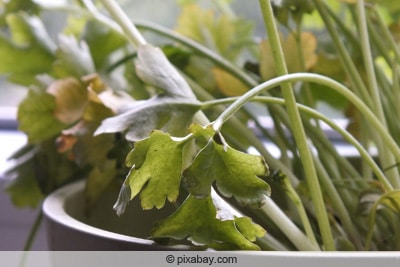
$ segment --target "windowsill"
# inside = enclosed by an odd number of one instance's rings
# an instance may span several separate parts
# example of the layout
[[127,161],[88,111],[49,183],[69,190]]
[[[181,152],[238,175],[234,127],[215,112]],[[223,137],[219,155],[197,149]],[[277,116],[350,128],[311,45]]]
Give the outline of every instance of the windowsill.
[[18,126],[16,118],[17,118],[17,108],[15,107],[1,107],[0,105],[0,130],[16,130]]
[[10,167],[12,162],[9,162],[8,159],[13,153],[26,144],[26,137],[22,132],[17,131],[18,125],[16,118],[17,118],[17,107],[0,107],[0,161],[0,179],[5,178],[4,172]]

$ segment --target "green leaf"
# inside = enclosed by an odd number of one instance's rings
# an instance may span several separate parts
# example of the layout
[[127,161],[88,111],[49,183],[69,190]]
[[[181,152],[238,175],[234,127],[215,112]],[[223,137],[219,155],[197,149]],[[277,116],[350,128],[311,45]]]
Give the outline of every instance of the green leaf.
[[36,75],[49,72],[51,69],[51,65],[54,59],[54,55],[53,53],[55,46],[51,39],[48,35],[42,23],[37,17],[24,15],[25,14],[12,14],[7,17],[7,22],[10,28],[11,35],[12,39],[0,34],[0,73],[7,74],[10,81],[24,85],[32,84],[35,80]]
[[171,45],[166,45],[161,48],[163,52],[173,65],[177,67],[179,69],[184,69],[189,63],[190,58],[192,54],[188,51],[187,50],[177,46]]
[[195,55],[192,55],[189,60],[189,64],[185,67],[184,71],[195,81],[202,87],[214,95],[219,94],[216,81],[215,76],[211,71],[215,66],[213,62],[206,58]]
[[135,147],[128,155],[126,161],[127,166],[132,167],[125,183],[129,185],[131,192],[131,200],[140,193],[141,204],[144,209],[150,209],[154,207],[159,209],[163,207],[166,199],[171,202],[175,201],[179,194],[182,169],[182,159],[184,143],[180,142],[174,141],[169,134],[158,131],[153,131],[150,137],[135,143]]
[[5,25],[5,21],[7,16],[12,13],[15,13],[23,11],[29,14],[35,14],[39,13],[39,8],[37,4],[34,1],[30,0],[12,0],[10,1],[2,1],[1,3],[2,7],[2,11],[0,15],[0,25],[3,26]]
[[145,138],[155,129],[163,130],[170,133],[172,135],[178,136],[184,134],[188,123],[191,121],[193,115],[197,112],[200,107],[198,102],[196,101],[184,99],[176,99],[168,97],[158,96],[148,100],[138,101],[132,105],[125,108],[127,111],[114,117],[109,118],[103,121],[99,128],[96,130],[95,135],[106,133],[126,132],[126,140],[135,141]]
[[182,239],[187,238],[196,244],[202,244],[213,248],[222,249],[260,250],[258,246],[252,243],[256,237],[260,237],[265,234],[265,230],[258,225],[251,222],[250,218],[236,218],[233,220],[220,220],[216,218],[216,211],[211,197],[201,198],[197,198],[193,196],[189,196],[176,212],[169,217],[156,224],[151,233],[151,238],[162,237],[170,237],[178,239]]
[[86,41],[92,54],[93,60],[97,68],[103,66],[108,60],[111,54],[118,49],[126,45],[126,39],[124,38],[118,33],[98,22],[93,20],[91,20],[86,23],[82,39]]
[[51,95],[45,92],[30,89],[27,96],[20,104],[18,112],[19,129],[23,131],[27,134],[29,142],[33,143],[50,138],[60,133],[61,131],[66,125],[55,118],[54,113],[56,106],[55,98]]
[[57,152],[56,143],[54,139],[49,139],[43,141],[36,145],[29,145],[20,151],[12,157],[13,161],[13,167],[7,171],[7,174],[15,178],[11,181],[6,190],[10,193],[12,201],[18,206],[27,206],[34,207],[38,205],[40,201],[44,196],[60,186],[86,175],[85,170],[78,168],[76,164],[63,155]]
[[148,45],[141,45],[138,49],[138,60],[136,64],[136,70],[137,74],[145,83],[161,90],[168,96],[177,98],[196,99],[196,98],[188,84],[163,53],[161,49]]
[[78,42],[75,37],[71,36],[60,35],[58,39],[58,48],[56,54],[57,60],[55,61],[53,66],[54,72],[60,78],[72,76],[78,78],[95,72],[95,67],[87,44],[83,41]]
[[85,191],[85,198],[87,205],[89,208],[93,206],[101,195],[108,187],[115,178],[117,173],[116,164],[116,160],[104,160],[102,165],[94,167],[89,174],[87,178],[86,186]]
[[29,150],[26,154],[30,157],[27,161],[25,156],[24,161],[16,158],[15,160],[21,161],[14,169],[9,171],[8,174],[16,177],[8,184],[7,184],[5,189],[8,194],[10,194],[10,197],[13,204],[18,207],[36,207],[44,197],[37,182],[35,173],[32,171],[34,168],[34,161],[32,160],[33,150]]
[[[211,185],[216,181],[217,188],[224,196],[229,197],[234,196],[237,201],[243,205],[249,204],[258,206],[261,205],[265,195],[270,195],[270,186],[258,177],[265,177],[269,174],[268,167],[263,158],[259,156],[247,154],[236,150],[230,147],[225,144],[221,144],[218,136],[214,133],[213,137],[208,143],[198,154],[191,165],[184,172],[184,183],[191,193],[198,197],[203,197],[210,194]],[[195,136],[202,136],[208,139],[212,131],[210,126],[205,129],[197,125],[192,125],[191,130]]]

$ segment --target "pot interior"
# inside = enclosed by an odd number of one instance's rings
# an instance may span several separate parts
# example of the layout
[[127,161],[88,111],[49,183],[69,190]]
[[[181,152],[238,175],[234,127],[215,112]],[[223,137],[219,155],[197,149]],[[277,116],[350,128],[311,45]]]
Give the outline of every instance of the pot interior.
[[143,210],[140,205],[140,202],[138,198],[133,199],[127,207],[125,213],[119,217],[113,209],[114,204],[117,199],[118,194],[117,190],[110,190],[104,193],[91,209],[86,209],[84,191],[83,189],[70,194],[66,199],[64,206],[66,213],[75,219],[86,224],[105,230],[121,234],[142,238],[147,238],[155,222],[170,215],[174,210],[172,205],[168,204],[161,210],[154,209],[150,210]]

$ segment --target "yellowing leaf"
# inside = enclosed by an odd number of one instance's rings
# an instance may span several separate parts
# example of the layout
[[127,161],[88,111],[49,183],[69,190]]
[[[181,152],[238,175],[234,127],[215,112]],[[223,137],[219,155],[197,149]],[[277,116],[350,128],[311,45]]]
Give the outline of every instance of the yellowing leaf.
[[389,25],[389,29],[394,39],[397,43],[400,43],[400,22],[394,22]]
[[[87,87],[92,91],[97,94],[98,94],[105,91],[107,88],[107,86],[102,80],[97,73],[93,73],[86,76],[82,77],[82,80],[86,87]],[[95,99],[92,100],[95,101]]]
[[204,43],[206,33],[207,29],[213,25],[214,18],[214,14],[212,10],[205,10],[194,4],[184,6],[184,7],[180,16],[178,19],[178,23],[175,30],[180,33],[200,43]]
[[65,78],[67,79],[57,80],[48,87],[47,92],[55,97],[56,104],[56,108],[54,112],[55,117],[62,122],[66,124],[70,124],[78,120],[83,114],[88,103],[88,95],[87,90],[83,86],[77,79],[73,78]]
[[242,95],[248,91],[248,87],[244,85],[241,81],[234,76],[219,68],[216,67],[212,69],[213,73],[219,89],[224,95],[229,96],[238,96]]
[[63,135],[58,138],[57,139],[56,143],[57,147],[57,151],[60,153],[64,153],[70,151],[73,147],[77,141],[77,139],[75,136],[71,135]]
[[303,69],[299,54],[297,50],[298,45],[294,35],[292,34],[287,37],[284,48],[285,57],[288,67],[289,72],[298,72],[311,69],[315,65],[317,61],[317,56],[315,52],[317,45],[317,39],[312,33],[308,32],[302,32],[300,37],[302,52],[301,58],[302,56],[304,60],[304,69]]
[[[281,36],[281,41],[286,63],[289,73],[299,72],[308,70],[315,66],[317,61],[318,57],[315,51],[317,47],[317,40],[313,34],[308,32],[302,32],[300,36],[300,42],[295,38],[294,34],[289,34],[285,41]],[[260,70],[262,78],[265,80],[271,79],[271,78],[276,76],[275,65],[273,55],[271,49],[267,40],[265,40],[260,43],[261,58],[260,59]],[[301,47],[301,54],[299,54],[299,47]]]
[[176,28],[176,31],[196,41],[217,52],[223,56],[234,61],[243,49],[248,49],[253,44],[252,35],[253,26],[252,22],[247,21],[240,18],[234,18],[228,15],[223,15],[217,16],[213,10],[206,10],[195,4],[188,5],[185,5],[180,17],[178,19],[178,24]]
[[250,219],[245,217],[222,221],[216,218],[216,211],[211,196],[200,199],[189,195],[187,199],[174,214],[157,224],[152,231],[151,238],[162,237],[170,237],[178,239],[182,239],[187,238],[197,244],[207,245],[212,248],[223,249],[260,250],[258,246],[252,243],[256,237],[260,237],[265,234],[265,230],[258,225],[253,223]]
[[268,41],[266,40],[265,40],[261,42],[259,46],[260,50],[260,73],[263,80],[267,80],[272,78],[276,76],[275,64],[272,52]]

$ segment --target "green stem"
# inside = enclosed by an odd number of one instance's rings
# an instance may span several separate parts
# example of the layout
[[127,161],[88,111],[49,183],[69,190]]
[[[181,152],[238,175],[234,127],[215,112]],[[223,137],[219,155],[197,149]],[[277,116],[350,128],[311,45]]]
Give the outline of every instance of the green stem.
[[30,251],[31,248],[34,240],[39,228],[43,218],[43,214],[40,210],[38,213],[38,214],[35,219],[34,223],[31,228],[29,234],[29,235],[24,246],[24,251]]
[[[361,48],[363,56],[366,73],[367,80],[368,82],[370,95],[372,96],[372,106],[373,110],[384,127],[387,129],[387,124],[382,105],[381,98],[377,82],[377,78],[375,72],[373,60],[368,33],[368,29],[364,6],[365,4],[363,0],[359,0],[357,3],[358,22]],[[395,164],[396,162],[392,154],[389,153],[382,145],[380,138],[374,137],[376,143],[381,161],[389,165]],[[391,180],[392,183],[395,188],[400,188],[400,178],[397,169],[393,168],[388,172],[388,176]]]
[[264,205],[260,209],[274,222],[296,247],[298,250],[305,251],[316,251],[320,250],[312,241],[305,236],[303,232],[300,231],[297,227],[283,212],[275,203],[271,198],[265,196],[264,201]]
[[[400,74],[399,65],[394,62],[392,63],[393,67],[392,66],[393,71],[392,84],[393,85],[392,89],[393,95],[393,100],[395,103],[399,103],[400,101]],[[400,107],[397,106],[395,110],[396,110],[396,114],[395,112],[394,116],[397,116],[398,119],[400,116]]]
[[355,228],[350,215],[343,201],[335,187],[330,177],[327,173],[319,159],[315,156],[315,163],[317,171],[319,175],[322,186],[324,190],[331,200],[331,204],[338,216],[342,225],[350,239],[354,244],[357,249],[362,249],[362,245],[360,241],[360,235],[356,228]]
[[101,1],[106,8],[110,14],[119,25],[122,29],[126,36],[128,40],[134,47],[138,47],[139,45],[143,45],[147,43],[143,36],[141,34],[126,14],[116,2],[117,1],[111,0],[101,0]]
[[[297,108],[296,101],[291,84],[286,83],[281,85],[282,94],[285,100],[294,138],[297,144],[298,150],[303,166],[308,187],[314,207],[324,246],[326,250],[335,250],[335,246],[323,197],[311,153],[307,144],[307,140],[301,118]],[[287,69],[278,31],[275,22],[270,0],[260,0],[261,11],[262,11],[272,53],[274,57],[276,68],[277,75],[283,75],[287,74]]]
[[31,249],[36,236],[38,232],[40,226],[43,219],[43,214],[41,210],[40,210],[37,215],[33,224],[31,228],[27,239],[24,245],[23,252],[19,265],[20,267],[24,267],[26,262],[26,258],[28,254],[28,253]]
[[289,249],[285,246],[278,240],[270,234],[267,234],[262,237],[257,239],[256,243],[259,245],[262,250],[271,251],[289,251]]
[[[358,93],[368,106],[372,106],[372,101],[367,89],[352,59],[340,37],[334,25],[330,19],[330,15],[335,14],[332,12],[328,13],[328,7],[320,0],[313,0],[316,7],[322,18],[339,54],[339,59],[340,59],[350,81],[352,85],[353,90]],[[336,24],[340,26],[342,24]]]
[[382,120],[382,124],[386,126],[386,121],[384,117],[383,109],[381,105],[381,100],[374,68],[373,58],[372,57],[367,25],[364,6],[364,0],[358,0],[357,3],[359,33],[360,35],[360,41],[363,58],[366,71],[367,79],[369,87],[369,93],[371,96],[373,107],[376,113],[378,118]]
[[390,32],[389,27],[385,24],[384,20],[381,15],[377,10],[376,8],[373,9],[375,16],[375,21],[378,23],[380,31],[380,34],[382,34],[384,38],[382,38],[388,42],[389,42],[390,47],[392,50],[398,63],[400,63],[400,49],[398,45]]
[[286,176],[284,178],[283,176],[282,184],[288,196],[292,201],[296,207],[303,225],[305,233],[312,243],[314,243],[318,247],[318,243],[315,237],[311,224],[307,215],[306,210],[300,197]]

